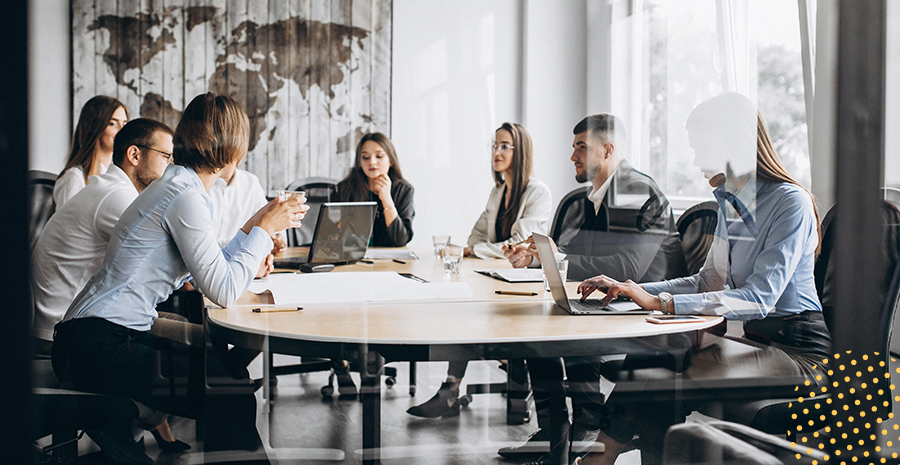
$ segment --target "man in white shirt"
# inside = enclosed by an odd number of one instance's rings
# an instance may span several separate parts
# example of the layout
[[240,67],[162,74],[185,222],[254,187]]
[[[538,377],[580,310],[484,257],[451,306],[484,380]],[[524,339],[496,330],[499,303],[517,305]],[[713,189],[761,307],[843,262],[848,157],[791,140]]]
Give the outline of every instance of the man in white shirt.
[[[257,176],[247,171],[239,169],[233,165],[229,165],[220,171],[220,176],[210,190],[209,194],[213,207],[213,227],[216,233],[216,238],[220,247],[225,247],[251,216],[268,203],[265,193]],[[275,245],[272,253],[278,253],[286,247],[286,240],[283,232],[279,232],[272,238]]]
[[115,138],[112,164],[104,174],[93,176],[90,184],[68,201],[51,217],[36,244],[31,261],[31,280],[35,311],[33,328],[36,350],[49,355],[53,337],[54,327],[63,317],[72,300],[102,264],[112,230],[122,213],[150,183],[161,176],[171,161],[173,131],[166,124],[140,117],[127,123]]

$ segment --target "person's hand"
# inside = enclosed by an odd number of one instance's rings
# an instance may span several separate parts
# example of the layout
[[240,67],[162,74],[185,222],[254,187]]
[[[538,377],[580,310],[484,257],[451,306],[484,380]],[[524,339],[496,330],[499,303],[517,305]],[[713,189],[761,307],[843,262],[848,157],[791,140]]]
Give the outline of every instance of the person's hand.
[[630,280],[624,282],[620,282],[602,275],[583,281],[579,286],[577,291],[581,296],[581,300],[586,299],[593,291],[598,290],[606,292],[606,296],[601,301],[603,305],[609,305],[612,301],[621,296],[625,296],[629,298],[643,309],[659,311],[660,305],[658,297],[648,293],[638,284]]
[[286,238],[284,233],[280,232],[275,234],[272,238],[274,245],[272,252],[272,254],[277,254],[282,252],[286,249],[287,245]]
[[259,269],[255,277],[258,278],[264,278],[268,276],[274,269],[274,254],[268,254],[261,264]]
[[383,174],[370,180],[369,186],[370,190],[378,196],[385,209],[387,209],[394,206],[394,205],[391,195],[391,189],[392,183],[388,174]]
[[474,256],[474,252],[472,247],[465,247],[463,251],[463,256],[465,257],[469,257]]
[[253,227],[257,226],[263,229],[272,237],[275,232],[294,227],[299,227],[304,216],[309,209],[309,205],[305,205],[306,198],[299,195],[295,195],[281,202],[276,198],[264,206],[251,217],[242,229],[245,233],[249,234]]
[[508,244],[503,246],[503,254],[514,268],[521,268],[526,267],[531,264],[536,257],[536,250],[532,251],[534,241],[530,238],[528,240],[532,242],[512,247],[511,248]]

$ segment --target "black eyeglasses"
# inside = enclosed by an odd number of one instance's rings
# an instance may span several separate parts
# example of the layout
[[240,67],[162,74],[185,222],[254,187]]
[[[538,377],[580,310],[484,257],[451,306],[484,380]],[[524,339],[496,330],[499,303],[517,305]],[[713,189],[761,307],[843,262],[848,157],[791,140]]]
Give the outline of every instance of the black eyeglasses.
[[160,153],[160,154],[164,155],[167,160],[171,160],[173,156],[171,153],[164,152],[154,148],[143,145],[137,144],[135,144],[136,146]]

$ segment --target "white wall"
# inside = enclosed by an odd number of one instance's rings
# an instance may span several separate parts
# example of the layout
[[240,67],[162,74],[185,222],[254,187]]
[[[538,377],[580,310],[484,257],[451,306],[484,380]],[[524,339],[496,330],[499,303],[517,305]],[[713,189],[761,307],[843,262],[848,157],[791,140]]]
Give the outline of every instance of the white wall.
[[473,225],[483,209],[493,183],[489,147],[495,129],[505,121],[521,122],[521,2],[510,0],[487,2],[468,0],[449,2],[424,2],[413,0],[395,0],[393,22],[392,115],[392,137],[404,175],[415,187],[416,214],[413,244],[430,244],[432,234],[450,234],[454,243],[464,244]]
[[29,0],[28,22],[29,74],[29,169],[58,173],[64,167],[71,139],[70,112],[70,80],[69,43],[70,35],[69,2],[56,0]]

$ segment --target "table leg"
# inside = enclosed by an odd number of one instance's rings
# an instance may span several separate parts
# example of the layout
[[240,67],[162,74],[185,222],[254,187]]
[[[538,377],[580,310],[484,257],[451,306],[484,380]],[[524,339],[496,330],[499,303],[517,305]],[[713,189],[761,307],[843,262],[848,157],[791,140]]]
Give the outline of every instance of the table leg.
[[530,421],[530,405],[533,401],[531,387],[529,383],[527,370],[523,359],[509,359],[507,366],[507,424],[512,425],[520,425]]
[[363,463],[367,465],[375,465],[380,464],[381,428],[381,380],[380,371],[384,364],[384,357],[374,352],[369,352],[367,347],[361,347],[360,352],[361,399],[363,412],[362,432],[363,440]]

